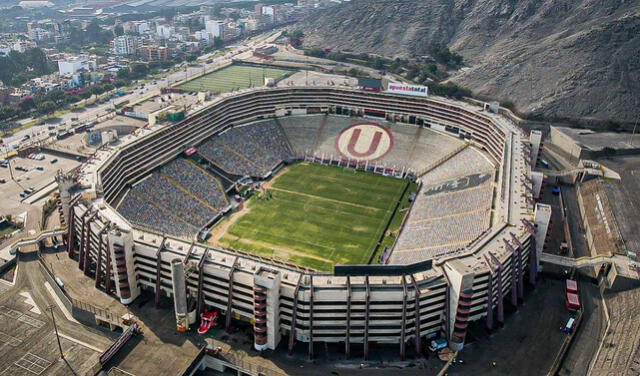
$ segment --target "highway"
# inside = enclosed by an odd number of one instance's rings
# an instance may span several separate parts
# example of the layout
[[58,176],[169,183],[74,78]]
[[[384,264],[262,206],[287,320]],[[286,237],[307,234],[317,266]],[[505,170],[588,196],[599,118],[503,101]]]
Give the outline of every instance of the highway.
[[[6,148],[23,146],[50,138],[48,126],[69,125],[73,123],[79,124],[93,121],[113,111],[116,104],[126,101],[132,102],[146,95],[159,94],[161,89],[165,88],[194,75],[228,63],[235,59],[242,59],[251,56],[253,50],[273,41],[280,35],[281,30],[273,30],[249,39],[226,47],[226,52],[221,55],[220,50],[201,56],[196,61],[199,66],[189,66],[185,63],[181,63],[170,70],[155,76],[150,76],[134,88],[130,89],[128,94],[105,103],[89,105],[80,112],[70,112],[60,116],[54,123],[38,125],[19,131],[12,135],[4,137],[4,144]],[[33,120],[31,118],[19,121],[22,125]],[[22,141],[25,136],[29,136],[28,140]],[[106,94],[115,94],[117,90]],[[205,62],[211,59],[210,63]],[[10,150],[2,150],[6,152]]]

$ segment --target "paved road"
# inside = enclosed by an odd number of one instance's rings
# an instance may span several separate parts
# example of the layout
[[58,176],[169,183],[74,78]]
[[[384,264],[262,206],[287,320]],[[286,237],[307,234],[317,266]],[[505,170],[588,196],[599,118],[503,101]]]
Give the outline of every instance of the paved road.
[[[580,288],[580,295],[584,313],[582,322],[567,353],[558,371],[558,375],[586,375],[591,360],[595,355],[606,326],[603,308],[598,286],[589,278],[578,275],[578,280]],[[583,227],[578,205],[576,187],[572,185],[561,185],[562,195],[573,247],[573,257],[581,257],[590,256],[585,239],[585,231]],[[567,161],[562,159],[557,153],[549,152],[549,148],[545,148],[543,155],[553,168],[560,170],[565,169],[571,169],[571,164]]]

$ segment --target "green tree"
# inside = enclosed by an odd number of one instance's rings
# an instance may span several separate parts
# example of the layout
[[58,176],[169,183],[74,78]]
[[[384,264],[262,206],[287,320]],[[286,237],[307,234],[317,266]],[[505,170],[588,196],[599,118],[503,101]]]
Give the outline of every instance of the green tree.
[[215,37],[214,40],[214,48],[216,49],[220,49],[224,47],[224,41],[219,37]]
[[103,93],[104,91],[103,87],[99,86],[95,86],[90,89],[90,93],[96,97]]
[[122,25],[116,25],[114,28],[114,35],[116,36],[120,36],[124,35],[124,29]]
[[34,108],[35,108],[36,105],[34,99],[31,97],[28,98],[20,102],[19,105],[18,105],[21,111],[26,112]]
[[18,114],[17,113],[16,109],[10,106],[0,106],[0,121],[3,121],[11,118]]
[[380,57],[376,57],[373,59],[372,66],[373,68],[379,70],[380,70],[385,68],[385,63],[384,59],[378,58]]
[[39,113],[44,114],[49,114],[53,112],[57,109],[57,105],[52,101],[48,100],[50,101],[45,101],[38,104],[36,108]]

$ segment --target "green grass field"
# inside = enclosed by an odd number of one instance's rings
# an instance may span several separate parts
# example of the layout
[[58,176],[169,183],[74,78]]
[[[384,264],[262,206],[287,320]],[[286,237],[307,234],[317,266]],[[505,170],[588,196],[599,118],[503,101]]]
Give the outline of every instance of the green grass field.
[[274,68],[264,68],[252,66],[240,65],[232,65],[227,67],[217,70],[200,77],[194,79],[178,86],[179,89],[194,91],[218,93],[223,93],[255,86],[264,86],[264,77],[273,78],[277,81],[281,79],[293,71]]
[[232,224],[220,241],[225,246],[279,259],[323,271],[332,271],[334,264],[364,264],[368,262],[407,184],[406,180],[315,164],[302,163],[293,166],[276,178],[269,190],[273,198],[267,200],[256,195],[250,201],[249,211]]

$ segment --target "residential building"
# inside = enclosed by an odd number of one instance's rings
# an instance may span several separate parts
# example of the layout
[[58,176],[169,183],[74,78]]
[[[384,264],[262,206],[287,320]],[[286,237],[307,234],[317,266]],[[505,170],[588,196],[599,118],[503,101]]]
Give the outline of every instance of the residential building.
[[171,38],[175,31],[174,27],[173,27],[169,25],[157,25],[156,28],[156,35],[162,39],[167,39]]
[[205,24],[206,30],[211,36],[212,38],[216,38],[225,39],[225,25],[222,21],[216,20],[208,20]]
[[168,61],[170,53],[169,48],[161,46],[142,46],[138,52],[142,59],[148,61]]
[[95,60],[90,60],[88,56],[84,55],[80,55],[75,57],[71,57],[67,59],[58,61],[59,75],[71,75],[81,71],[91,71],[96,69],[97,65]]
[[136,42],[135,38],[127,35],[123,35],[115,38],[112,43],[113,45],[113,50],[114,54],[119,55],[130,55],[135,54],[136,50]]

